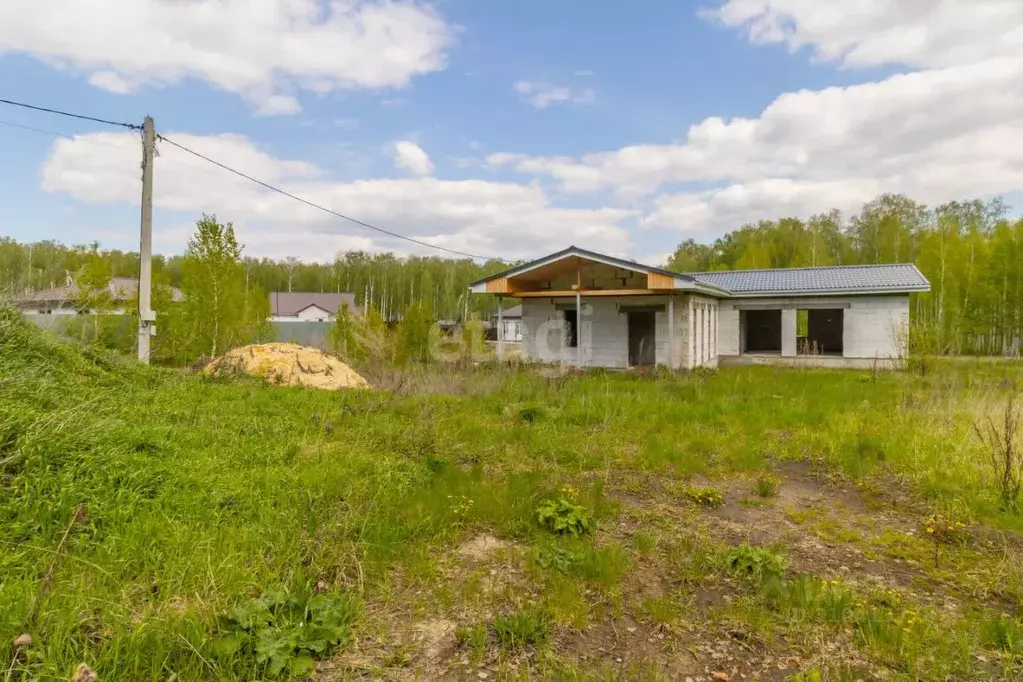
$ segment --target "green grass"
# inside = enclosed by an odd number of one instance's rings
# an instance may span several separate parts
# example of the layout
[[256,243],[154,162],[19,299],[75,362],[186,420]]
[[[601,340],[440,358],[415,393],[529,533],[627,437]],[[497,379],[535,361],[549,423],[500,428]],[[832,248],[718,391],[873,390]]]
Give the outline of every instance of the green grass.
[[[106,679],[248,679],[273,673],[250,641],[244,654],[224,656],[215,643],[231,630],[231,613],[269,594],[322,595],[346,609],[329,648],[281,637],[293,658],[333,656],[373,627],[374,614],[405,602],[402,590],[413,584],[433,589],[416,609],[459,598],[437,562],[461,542],[485,531],[530,550],[536,607],[507,604],[489,630],[501,646],[553,646],[555,629],[615,619],[630,602],[622,593],[640,558],[663,569],[675,591],[636,599],[651,620],[671,623],[688,601],[684,592],[722,580],[724,547],[693,535],[663,532],[671,527],[655,508],[637,533],[611,538],[623,516],[617,495],[631,480],[654,482],[630,487],[643,495],[671,489],[679,517],[711,513],[721,500],[717,486],[690,487],[690,477],[761,476],[781,459],[814,460],[839,477],[885,490],[891,480],[903,481],[913,499],[932,508],[953,500],[984,526],[1019,531],[1022,517],[1002,511],[984,468],[986,456],[970,433],[971,416],[1023,378],[1016,363],[948,363],[926,377],[899,373],[881,374],[753,367],[708,374],[643,376],[599,371],[549,379],[529,369],[483,367],[419,374],[408,391],[333,393],[203,377],[140,367],[112,355],[60,343],[0,308],[0,611],[0,643],[30,631],[34,641],[13,660],[10,646],[0,646],[0,667],[15,679],[66,679],[84,662]],[[957,640],[939,628],[899,635],[901,613],[855,606],[854,596],[828,586],[799,587],[808,594],[760,602],[758,613],[850,628],[865,651],[900,670],[919,671],[905,663],[927,646],[942,646],[956,666],[971,645],[1016,656],[1020,642],[1018,615],[989,612]],[[582,537],[552,534],[536,517],[539,506],[569,496],[564,513]],[[471,628],[458,637],[474,658],[483,658],[489,633]],[[734,559],[753,574],[771,561],[751,555]],[[918,551],[895,536],[880,551]],[[79,506],[85,516],[71,527],[63,553],[55,553]],[[56,556],[55,571],[44,591],[44,575]],[[289,632],[293,620],[266,626]]]

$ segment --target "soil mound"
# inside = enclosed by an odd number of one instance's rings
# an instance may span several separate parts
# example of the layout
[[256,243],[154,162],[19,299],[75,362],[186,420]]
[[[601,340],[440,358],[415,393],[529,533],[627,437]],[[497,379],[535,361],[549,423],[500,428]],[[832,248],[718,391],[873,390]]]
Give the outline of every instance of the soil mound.
[[264,378],[272,383],[289,386],[306,386],[328,390],[369,387],[367,381],[342,361],[318,349],[291,343],[268,343],[244,346],[234,349],[210,362],[203,371],[209,375],[227,371],[239,371],[254,376]]

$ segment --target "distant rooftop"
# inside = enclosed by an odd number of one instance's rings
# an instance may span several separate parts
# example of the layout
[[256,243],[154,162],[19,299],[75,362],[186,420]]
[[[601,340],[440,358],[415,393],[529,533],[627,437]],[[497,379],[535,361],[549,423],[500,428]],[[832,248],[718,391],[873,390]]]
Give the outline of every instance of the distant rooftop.
[[[73,283],[68,285],[35,292],[15,297],[14,302],[19,305],[38,304],[43,303],[60,304],[73,302],[79,294],[78,286]],[[138,278],[113,277],[108,289],[115,301],[130,301],[138,298]],[[181,290],[172,287],[172,299],[179,302],[182,298]]]
[[685,273],[701,281],[721,287],[738,296],[747,295],[824,293],[929,291],[929,283],[914,264],[881,264],[875,265],[834,266],[780,269],[719,271],[694,273]]
[[355,304],[355,295],[351,293],[295,292],[272,292],[269,296],[272,316],[294,316],[311,306],[315,306],[331,314],[336,314],[343,304],[347,304],[351,313],[355,315],[358,311]]

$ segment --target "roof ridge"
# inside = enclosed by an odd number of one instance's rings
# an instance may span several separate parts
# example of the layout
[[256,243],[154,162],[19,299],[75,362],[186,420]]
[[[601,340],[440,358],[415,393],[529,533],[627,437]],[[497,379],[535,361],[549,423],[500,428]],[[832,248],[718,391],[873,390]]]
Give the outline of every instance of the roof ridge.
[[690,271],[679,273],[692,276],[711,275],[722,273],[776,272],[785,272],[817,270],[860,269],[866,269],[899,266],[910,266],[918,269],[915,263],[911,262],[901,262],[899,263],[857,264],[822,266],[808,266],[785,268],[764,268],[730,269],[707,271],[700,271],[696,272]]

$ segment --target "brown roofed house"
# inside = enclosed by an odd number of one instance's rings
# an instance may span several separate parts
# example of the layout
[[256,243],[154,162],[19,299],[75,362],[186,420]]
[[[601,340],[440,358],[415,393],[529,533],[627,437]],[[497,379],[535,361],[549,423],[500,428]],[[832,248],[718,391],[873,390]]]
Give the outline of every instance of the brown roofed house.
[[270,292],[271,321],[277,322],[308,321],[331,322],[336,318],[336,314],[343,304],[347,304],[350,315],[359,316],[362,312],[356,307],[354,294],[345,292],[339,293],[293,292]]

